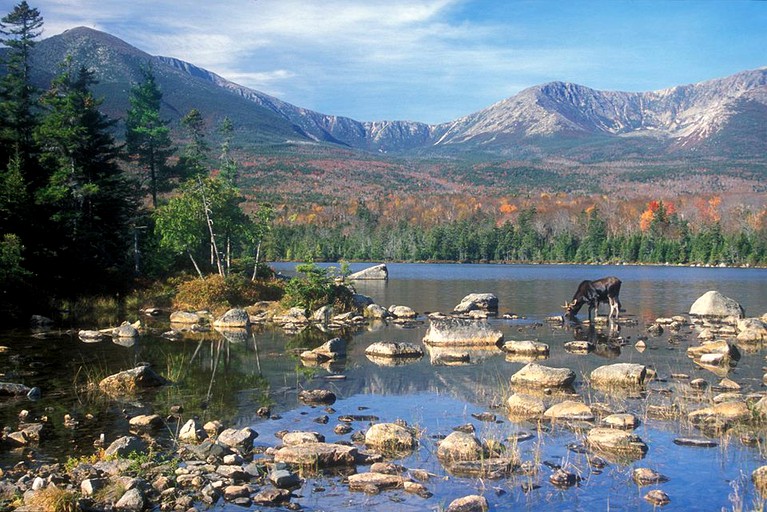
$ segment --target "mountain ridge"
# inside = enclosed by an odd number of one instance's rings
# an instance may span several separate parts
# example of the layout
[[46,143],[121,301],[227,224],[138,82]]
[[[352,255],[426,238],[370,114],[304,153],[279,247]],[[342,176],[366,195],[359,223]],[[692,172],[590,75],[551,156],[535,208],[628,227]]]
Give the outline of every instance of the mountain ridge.
[[611,158],[636,153],[675,155],[689,153],[762,159],[767,149],[767,116],[767,89],[767,67],[744,71],[725,77],[648,92],[601,91],[577,84],[557,81],[534,85],[478,111],[449,122],[434,125],[410,121],[358,121],[351,118],[320,113],[240,85],[214,73],[174,57],[153,56],[112,35],[82,26],[43,40],[34,47],[33,66],[38,81],[43,85],[67,53],[78,63],[96,70],[102,91],[108,96],[107,113],[118,118],[126,111],[130,86],[140,80],[140,67],[150,62],[161,86],[168,114],[175,119],[193,107],[214,116],[230,116],[252,142],[328,144],[367,152],[432,155],[480,152],[511,157],[561,155],[588,158],[601,154]]

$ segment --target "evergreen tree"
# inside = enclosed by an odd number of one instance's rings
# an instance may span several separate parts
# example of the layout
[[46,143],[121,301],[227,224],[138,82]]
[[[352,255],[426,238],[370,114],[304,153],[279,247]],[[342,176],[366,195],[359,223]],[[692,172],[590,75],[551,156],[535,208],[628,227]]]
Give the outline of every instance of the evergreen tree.
[[114,123],[98,110],[101,101],[96,99],[90,91],[95,82],[92,72],[82,67],[74,73],[69,57],[63,65],[63,72],[53,80],[51,87],[40,100],[47,109],[35,134],[42,150],[41,161],[47,173],[47,182],[37,193],[37,200],[47,213],[50,221],[48,271],[53,282],[69,294],[84,292],[106,292],[123,283],[129,263],[130,219],[134,216],[136,203],[132,195],[132,188],[117,163],[118,150],[112,135]]
[[205,138],[205,123],[199,109],[193,108],[181,119],[181,124],[187,133],[188,141],[184,149],[179,162],[179,166],[183,174],[188,177],[193,177],[207,174],[207,169],[206,162],[210,148]]
[[130,159],[137,163],[146,173],[153,206],[157,208],[157,195],[165,186],[170,178],[170,170],[167,164],[167,159],[174,151],[170,136],[170,129],[167,122],[161,118],[160,113],[162,95],[150,65],[142,69],[143,81],[132,88],[130,95],[130,107],[127,113],[126,124],[126,144]]
[[32,152],[32,134],[35,124],[34,106],[36,90],[31,84],[30,71],[30,53],[35,44],[35,40],[42,33],[43,19],[38,10],[29,6],[26,1],[22,1],[7,15],[0,20],[0,43],[9,48],[8,56],[5,65],[5,73],[0,82],[0,146],[0,164],[4,167],[12,155],[18,154],[21,159],[22,168],[26,168]]
[[220,172],[221,177],[233,186],[236,186],[239,178],[239,171],[237,162],[231,154],[231,144],[234,131],[234,125],[229,117],[225,117],[219,126],[218,130],[222,137],[221,152],[219,159],[221,163]]

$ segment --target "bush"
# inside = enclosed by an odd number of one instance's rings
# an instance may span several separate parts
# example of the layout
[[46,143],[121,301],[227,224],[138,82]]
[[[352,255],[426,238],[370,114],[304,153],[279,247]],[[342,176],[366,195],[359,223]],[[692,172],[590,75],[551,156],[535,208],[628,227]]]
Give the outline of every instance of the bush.
[[353,293],[348,287],[342,284],[336,283],[335,276],[330,274],[327,269],[319,267],[313,264],[303,264],[296,267],[297,271],[303,275],[292,278],[285,286],[285,294],[281,303],[286,307],[300,307],[313,311],[325,305],[331,305],[342,312],[351,309],[353,302],[352,297]]
[[282,289],[279,282],[273,280],[252,282],[244,276],[236,274],[225,277],[215,274],[201,279],[197,278],[188,280],[179,284],[177,292],[173,302],[173,308],[177,310],[193,310],[208,309],[215,313],[221,313],[233,307],[243,307],[262,300],[278,300],[282,295]]

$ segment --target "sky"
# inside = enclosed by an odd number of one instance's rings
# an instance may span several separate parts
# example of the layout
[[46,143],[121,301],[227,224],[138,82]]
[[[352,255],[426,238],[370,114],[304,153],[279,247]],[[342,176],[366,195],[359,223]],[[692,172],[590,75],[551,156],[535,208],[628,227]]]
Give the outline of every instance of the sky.
[[[107,32],[150,54],[175,57],[214,72],[230,80],[304,108],[363,121],[398,120],[443,123],[473,113],[532,86],[556,80],[570,82],[601,90],[650,91],[723,77],[742,71],[767,66],[767,0],[170,0],[26,0],[30,6],[38,9],[45,21],[43,38],[79,25]],[[18,2],[2,0],[4,15]]]

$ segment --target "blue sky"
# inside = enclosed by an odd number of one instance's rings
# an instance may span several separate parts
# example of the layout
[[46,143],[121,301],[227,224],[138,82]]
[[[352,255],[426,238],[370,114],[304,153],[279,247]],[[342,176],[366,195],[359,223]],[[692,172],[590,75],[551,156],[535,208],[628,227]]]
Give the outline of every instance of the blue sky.
[[[363,120],[409,120],[433,123],[444,122],[475,112],[533,85],[556,80],[572,82],[602,90],[649,91],[726,76],[739,71],[767,66],[767,1],[753,0],[592,0],[198,0],[176,1],[150,0],[26,0],[44,16],[46,37],[80,25],[106,31],[149,53],[177,57],[217,73],[230,80],[315,111]],[[4,1],[3,14],[11,11],[13,3]]]

